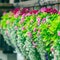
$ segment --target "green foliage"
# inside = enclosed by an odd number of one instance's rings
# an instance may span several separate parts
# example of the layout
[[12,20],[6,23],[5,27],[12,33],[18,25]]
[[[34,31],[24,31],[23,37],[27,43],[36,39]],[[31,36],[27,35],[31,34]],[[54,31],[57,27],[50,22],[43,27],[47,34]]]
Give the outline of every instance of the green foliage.
[[[16,48],[16,46],[18,50],[19,49],[22,54],[28,59],[33,60],[45,60],[45,55],[46,51],[50,56],[50,51],[51,53],[50,49],[52,45],[56,50],[56,47],[58,47],[59,48],[60,44],[58,41],[60,40],[60,36],[58,35],[58,31],[60,31],[60,15],[56,14],[45,13],[41,13],[41,12],[36,15],[37,14],[32,14],[29,16],[23,16],[25,17],[21,16],[21,15],[16,18],[13,13],[10,12],[8,13],[3,16],[2,17],[2,21],[1,19],[0,25],[2,32],[2,33],[4,37],[6,42],[10,45]],[[40,23],[39,25],[37,24]],[[58,49],[57,50],[60,50],[60,49]],[[44,19],[46,20],[43,20]],[[22,21],[24,22],[21,22]]]

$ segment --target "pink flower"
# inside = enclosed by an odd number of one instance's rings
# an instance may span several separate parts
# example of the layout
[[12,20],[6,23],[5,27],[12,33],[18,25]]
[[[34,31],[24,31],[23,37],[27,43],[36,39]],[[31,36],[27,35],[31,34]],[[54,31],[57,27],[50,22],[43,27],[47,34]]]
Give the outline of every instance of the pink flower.
[[32,33],[30,32],[28,32],[27,35],[28,37],[32,37]]
[[18,30],[18,27],[16,26],[13,28],[16,30]]
[[40,11],[40,9],[37,13],[36,11],[36,15],[38,15],[38,14]]
[[7,14],[5,13],[7,12],[3,12],[3,15]]
[[58,31],[58,36],[60,36],[60,31]]
[[37,18],[38,25],[40,25],[40,17]]
[[35,22],[33,21],[35,20],[30,20],[31,23]]
[[22,17],[20,23],[23,23],[24,21],[24,17]]
[[43,18],[42,21],[44,24],[46,22],[46,18]]
[[15,8],[15,9],[11,11],[15,14],[19,11],[20,11],[20,8]]
[[38,30],[37,35],[38,36],[40,36],[40,30]]
[[46,12],[46,7],[44,7],[40,9],[40,12]]
[[11,22],[8,20],[7,19],[6,24],[9,24]]
[[34,42],[32,42],[34,48],[38,47],[36,46],[38,45]]
[[35,27],[33,31],[36,32],[37,29]]
[[22,27],[22,30],[25,30],[25,27]]
[[32,14],[28,13],[24,16],[30,16]]
[[52,52],[54,52],[55,51],[53,47],[51,47],[50,50]]
[[17,14],[15,14],[14,17],[16,18],[20,15]]
[[40,29],[38,29],[38,33],[40,33]]
[[20,15],[20,11],[17,11],[15,15],[14,13],[14,17],[16,18]]
[[7,29],[5,32],[5,33],[9,38],[9,33]]
[[60,11],[58,13],[60,16]]
[[23,14],[22,17],[25,17],[25,14]]

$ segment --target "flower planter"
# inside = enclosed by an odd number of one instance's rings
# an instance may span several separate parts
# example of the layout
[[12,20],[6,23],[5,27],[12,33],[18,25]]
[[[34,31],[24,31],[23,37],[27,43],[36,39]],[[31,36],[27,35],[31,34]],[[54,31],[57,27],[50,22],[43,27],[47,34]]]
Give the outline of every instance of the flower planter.
[[[60,50],[58,49],[60,45],[59,43],[60,35],[60,26],[59,28],[60,24],[60,15],[59,15],[57,10],[52,8],[44,8],[46,7],[39,9],[41,10],[36,10],[30,11],[27,9],[24,13],[20,13],[22,10],[21,11],[18,9],[14,11],[13,10],[13,14],[10,10],[10,12],[3,15],[2,18],[1,23],[0,21],[1,26],[0,24],[2,30],[1,31],[3,32],[1,32],[5,38],[5,41],[10,45],[16,48],[20,51],[22,55],[26,57],[26,59],[33,60],[46,60],[50,58],[50,60],[52,60],[51,56],[52,57],[54,57],[53,59],[57,58],[56,57],[55,53],[56,49],[58,51]],[[58,55],[59,56],[58,58],[58,60],[60,56]]]

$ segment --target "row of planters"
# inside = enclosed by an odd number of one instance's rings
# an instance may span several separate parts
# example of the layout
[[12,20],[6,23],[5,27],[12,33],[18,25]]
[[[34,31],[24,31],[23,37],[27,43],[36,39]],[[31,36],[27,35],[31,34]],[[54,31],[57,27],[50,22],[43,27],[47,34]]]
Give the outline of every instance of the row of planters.
[[44,8],[42,8],[39,10],[31,10],[27,8],[21,9],[23,8],[18,9],[20,8],[16,8],[15,10],[11,10],[9,13],[5,13],[5,11],[2,17],[2,20],[0,22],[0,29],[1,33],[4,37],[5,40],[7,44],[13,47],[14,47],[20,51],[22,55],[27,59],[25,60],[60,60],[60,11],[59,13],[56,9],[43,7]]

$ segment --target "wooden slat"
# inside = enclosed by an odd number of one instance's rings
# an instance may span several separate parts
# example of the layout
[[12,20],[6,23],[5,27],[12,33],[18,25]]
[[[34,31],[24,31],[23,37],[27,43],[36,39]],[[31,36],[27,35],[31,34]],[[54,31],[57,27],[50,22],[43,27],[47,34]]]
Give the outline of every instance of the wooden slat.
[[[39,0],[30,0],[32,1],[27,1],[18,3],[19,6],[22,7],[28,7],[39,6],[38,1]],[[51,5],[51,6],[56,4],[60,4],[59,2],[51,2],[53,3],[49,2],[45,2],[47,3],[40,2],[41,6],[47,6]],[[18,4],[14,3],[15,6]]]

